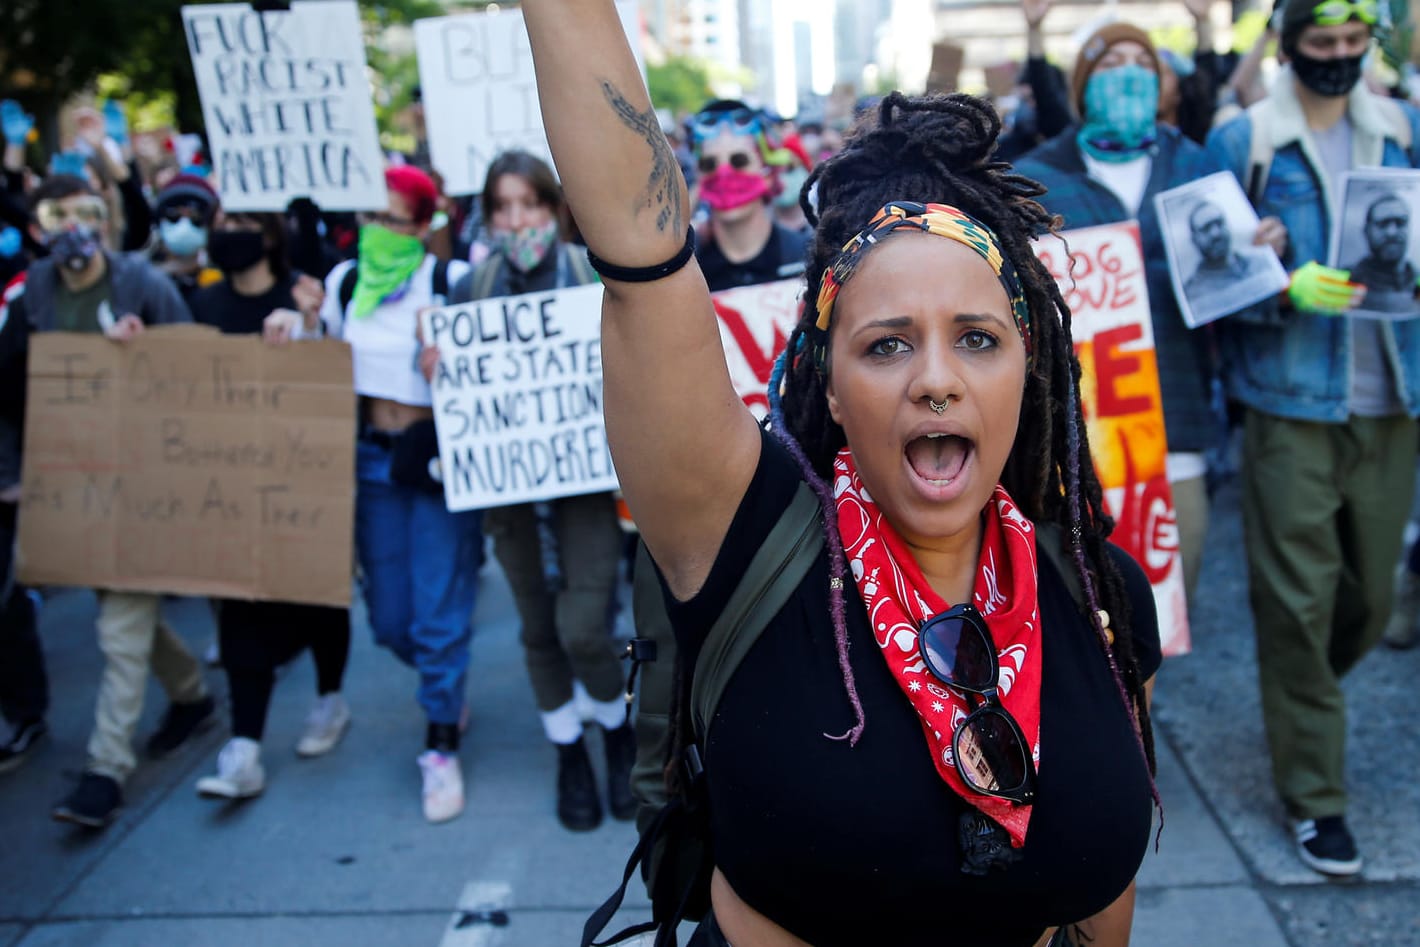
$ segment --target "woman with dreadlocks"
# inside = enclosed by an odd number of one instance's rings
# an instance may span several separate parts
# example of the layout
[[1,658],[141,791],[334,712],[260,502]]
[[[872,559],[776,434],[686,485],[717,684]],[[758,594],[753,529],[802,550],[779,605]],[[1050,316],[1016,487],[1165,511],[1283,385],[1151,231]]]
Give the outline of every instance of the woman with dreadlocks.
[[1041,189],[989,158],[1000,124],[987,105],[967,96],[909,99],[895,93],[807,183],[805,206],[816,232],[808,254],[806,306],[775,379],[772,425],[761,430],[732,390],[707,288],[693,259],[683,181],[659,127],[610,0],[524,3],[550,143],[567,193],[606,285],[603,326],[606,426],[624,491],[660,574],[684,669],[773,525],[805,482],[819,496],[827,542],[822,554],[729,679],[703,747],[715,869],[702,942],[740,947],[926,943],[950,945],[1128,944],[1135,875],[1148,841],[1153,785],[1146,684],[1159,663],[1156,617],[1143,572],[1105,540],[1111,527],[1088,454],[1066,306],[1029,244],[1053,222],[1032,199]]

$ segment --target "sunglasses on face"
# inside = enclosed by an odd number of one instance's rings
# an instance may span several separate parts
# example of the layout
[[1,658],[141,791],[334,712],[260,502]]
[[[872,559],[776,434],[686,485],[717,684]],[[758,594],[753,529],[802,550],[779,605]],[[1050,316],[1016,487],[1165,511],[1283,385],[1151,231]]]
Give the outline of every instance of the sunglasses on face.
[[[743,152],[736,152],[729,155],[726,161],[733,169],[741,171],[747,170],[751,165],[753,160],[750,154]],[[703,155],[698,162],[698,166],[700,173],[708,175],[714,173],[721,163],[721,159],[714,155]]]
[[82,198],[62,201],[49,200],[41,201],[36,208],[36,219],[41,229],[48,232],[59,231],[72,224],[81,224],[95,226],[104,222],[107,215],[107,209],[102,200],[96,197],[87,196]]
[[1313,20],[1317,25],[1332,26],[1346,23],[1353,17],[1368,25],[1375,25],[1379,19],[1379,9],[1377,0],[1324,0],[1313,8]]
[[175,223],[181,220],[186,219],[198,224],[204,224],[208,217],[208,211],[206,207],[197,203],[173,203],[165,205],[161,213],[161,219],[165,221]]
[[956,769],[967,786],[977,792],[1028,805],[1034,798],[1036,774],[1028,742],[1018,723],[1001,703],[999,693],[999,663],[994,642],[983,617],[972,605],[957,605],[924,621],[919,629],[918,648],[928,670],[940,681],[964,695],[974,708],[956,727],[951,738]]
[[705,111],[697,114],[692,120],[692,130],[697,139],[708,139],[716,136],[722,127],[726,127],[734,134],[752,134],[761,130],[761,116],[756,110],[745,108],[737,108],[727,110]]

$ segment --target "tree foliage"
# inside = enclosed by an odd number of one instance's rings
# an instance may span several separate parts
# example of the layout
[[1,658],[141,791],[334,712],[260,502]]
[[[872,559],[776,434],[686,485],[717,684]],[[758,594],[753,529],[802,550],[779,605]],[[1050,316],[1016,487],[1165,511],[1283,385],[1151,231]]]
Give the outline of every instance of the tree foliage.
[[654,107],[667,109],[677,116],[697,111],[713,94],[709,69],[704,62],[691,57],[681,56],[670,56],[660,65],[647,64],[647,83]]

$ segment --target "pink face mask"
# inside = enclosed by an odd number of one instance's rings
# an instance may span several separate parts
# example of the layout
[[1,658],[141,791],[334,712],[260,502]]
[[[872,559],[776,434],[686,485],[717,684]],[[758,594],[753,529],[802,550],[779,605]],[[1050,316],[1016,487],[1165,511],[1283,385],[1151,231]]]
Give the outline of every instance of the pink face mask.
[[726,211],[736,209],[768,195],[769,191],[769,181],[765,175],[741,171],[723,163],[713,172],[700,178],[700,192],[702,199],[715,211]]

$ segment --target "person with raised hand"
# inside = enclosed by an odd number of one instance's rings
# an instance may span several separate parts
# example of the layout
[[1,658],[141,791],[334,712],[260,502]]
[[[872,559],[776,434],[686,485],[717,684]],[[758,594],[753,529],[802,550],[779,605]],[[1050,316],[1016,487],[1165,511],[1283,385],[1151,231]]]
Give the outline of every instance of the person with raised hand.
[[[801,495],[818,511],[825,546],[730,678],[706,732],[687,731],[685,706],[673,706],[667,777],[699,759],[714,863],[703,942],[748,947],[789,944],[1126,945],[1133,913],[1133,880],[1150,837],[1152,746],[1146,686],[1160,662],[1156,615],[1144,572],[1107,539],[1111,526],[1090,458],[1066,305],[1030,244],[1053,220],[1033,199],[1042,189],[991,158],[1000,123],[988,104],[968,96],[909,98],[895,92],[864,117],[842,151],[817,169],[802,192],[814,235],[807,258],[804,310],[771,381],[771,423],[762,430],[732,389],[708,289],[694,258],[684,181],[650,103],[611,0],[524,4],[548,138],[571,206],[606,286],[602,327],[607,432],[625,496],[656,565],[679,649],[676,693],[688,696],[697,650],[781,515]],[[657,915],[674,926],[675,904],[655,904]]]

